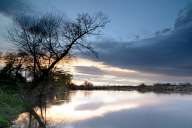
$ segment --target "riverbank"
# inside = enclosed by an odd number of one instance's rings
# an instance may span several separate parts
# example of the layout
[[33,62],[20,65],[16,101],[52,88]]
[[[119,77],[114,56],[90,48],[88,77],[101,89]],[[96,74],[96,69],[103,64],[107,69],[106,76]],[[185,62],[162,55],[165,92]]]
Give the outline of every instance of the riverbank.
[[16,84],[17,83],[0,82],[0,128],[5,128],[10,126],[12,121],[12,120],[16,119],[19,114],[24,111],[24,107],[25,105],[21,98],[20,97],[18,92],[18,88]]
[[186,94],[192,93],[192,85],[190,84],[183,84],[175,85],[167,83],[168,84],[161,84],[147,85],[143,84],[136,86],[82,86],[84,85],[78,86],[76,85],[70,86],[71,91],[72,90],[111,90],[116,91],[114,90],[121,91],[136,91],[145,93],[146,92],[163,93],[181,93],[183,94],[188,93]]

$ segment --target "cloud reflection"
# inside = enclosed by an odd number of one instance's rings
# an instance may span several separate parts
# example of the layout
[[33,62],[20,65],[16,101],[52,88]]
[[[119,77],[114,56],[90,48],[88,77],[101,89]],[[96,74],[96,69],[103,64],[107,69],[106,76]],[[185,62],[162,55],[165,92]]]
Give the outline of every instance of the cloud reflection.
[[[102,92],[94,92],[94,94],[89,96],[90,97],[84,97],[82,92],[77,92],[77,93],[73,98],[71,102],[67,104],[55,105],[48,108],[47,112],[47,116],[48,120],[52,123],[62,123],[60,122],[67,123],[73,123],[85,120],[91,119],[97,117],[101,117],[105,115],[106,114],[123,110],[126,110],[133,109],[147,105],[151,105],[157,103],[157,102],[150,98],[143,99],[141,94],[134,92],[132,92],[125,94],[126,93],[114,95],[114,97],[110,97],[109,98],[108,93]],[[100,98],[98,97],[102,97],[102,99]]]

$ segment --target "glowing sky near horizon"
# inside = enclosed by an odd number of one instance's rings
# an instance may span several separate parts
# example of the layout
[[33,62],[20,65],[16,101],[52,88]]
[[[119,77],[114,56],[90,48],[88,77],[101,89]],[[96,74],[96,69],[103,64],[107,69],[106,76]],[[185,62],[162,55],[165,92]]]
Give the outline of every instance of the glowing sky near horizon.
[[161,74],[147,73],[134,70],[130,69],[117,67],[109,65],[107,65],[103,62],[95,61],[83,58],[77,58],[77,57],[67,62],[62,62],[58,64],[58,67],[65,70],[65,71],[69,71],[69,73],[73,74],[73,82],[79,85],[83,84],[85,82],[83,81],[88,81],[93,82],[94,85],[137,85],[143,83],[153,84],[154,83],[161,82],[162,78],[164,81],[162,82],[170,82],[170,83],[174,81],[181,82],[190,82],[191,78],[191,77],[171,76],[169,76]]

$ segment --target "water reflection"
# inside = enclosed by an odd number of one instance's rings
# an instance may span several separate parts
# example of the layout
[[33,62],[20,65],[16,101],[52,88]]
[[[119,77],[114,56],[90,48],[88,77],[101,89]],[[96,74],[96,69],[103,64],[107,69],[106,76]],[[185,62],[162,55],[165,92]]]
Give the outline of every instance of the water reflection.
[[[192,95],[185,95],[173,94],[169,95],[165,94],[143,93],[139,93],[135,91],[75,91],[71,92],[58,93],[54,96],[53,100],[49,103],[46,116],[48,123],[49,127],[64,128],[102,128],[128,128],[126,127],[135,128],[147,128],[151,127],[156,128],[192,128],[192,114],[190,111],[192,107]],[[24,113],[25,114],[21,114],[17,121],[18,125],[25,127],[28,115]]]

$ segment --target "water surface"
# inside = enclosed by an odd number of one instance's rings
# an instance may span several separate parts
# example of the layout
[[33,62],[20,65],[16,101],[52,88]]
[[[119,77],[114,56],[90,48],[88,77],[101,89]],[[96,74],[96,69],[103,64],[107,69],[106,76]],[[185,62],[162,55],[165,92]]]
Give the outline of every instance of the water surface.
[[[59,128],[192,128],[192,95],[168,94],[141,93],[134,91],[76,91],[68,93],[64,97],[60,96],[55,97],[56,101],[50,105],[47,109],[47,119],[50,127]],[[20,115],[20,121],[18,118],[18,123],[23,121],[22,115]]]

